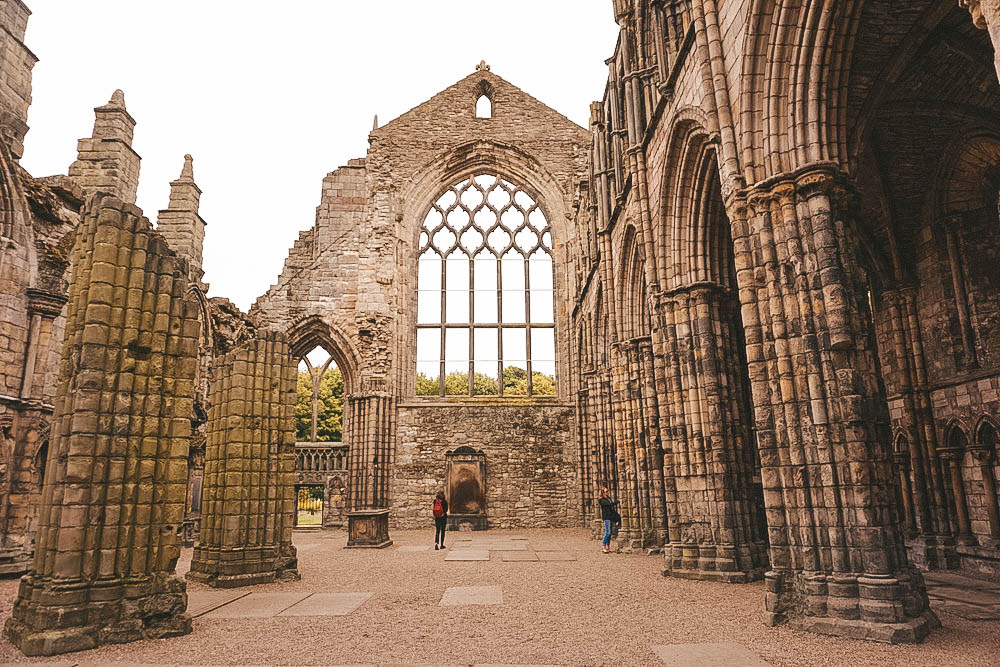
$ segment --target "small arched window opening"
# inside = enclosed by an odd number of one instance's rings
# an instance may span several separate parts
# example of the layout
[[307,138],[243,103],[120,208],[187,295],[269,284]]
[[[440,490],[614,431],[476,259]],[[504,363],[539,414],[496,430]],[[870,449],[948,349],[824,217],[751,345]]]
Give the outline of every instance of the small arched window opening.
[[298,442],[340,442],[342,438],[343,404],[344,383],[342,374],[330,354],[322,346],[318,346],[300,359],[298,371],[296,417],[296,437]]
[[475,118],[492,118],[493,106],[493,86],[484,80],[478,84],[476,93]]
[[485,95],[481,95],[477,100],[475,114],[476,118],[492,118],[492,101]]

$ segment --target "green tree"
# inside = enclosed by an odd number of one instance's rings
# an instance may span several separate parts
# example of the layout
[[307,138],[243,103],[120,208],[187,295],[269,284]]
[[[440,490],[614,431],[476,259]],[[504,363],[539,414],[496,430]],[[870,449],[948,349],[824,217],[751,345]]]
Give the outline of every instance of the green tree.
[[[339,369],[333,366],[325,372],[320,381],[317,417],[317,442],[340,442],[342,437],[343,395],[343,378]],[[297,388],[296,419],[297,440],[302,441],[309,441],[311,437],[312,407],[313,386],[310,373],[300,371],[298,375]]]
[[[528,374],[525,369],[514,366],[508,366],[503,370],[504,392],[506,396],[528,395]],[[549,396],[557,394],[554,377],[537,371],[532,373],[532,394],[538,396]]]
[[416,381],[416,391],[417,395],[426,396],[435,396],[440,394],[440,384],[438,378],[432,378],[421,372],[418,375]]

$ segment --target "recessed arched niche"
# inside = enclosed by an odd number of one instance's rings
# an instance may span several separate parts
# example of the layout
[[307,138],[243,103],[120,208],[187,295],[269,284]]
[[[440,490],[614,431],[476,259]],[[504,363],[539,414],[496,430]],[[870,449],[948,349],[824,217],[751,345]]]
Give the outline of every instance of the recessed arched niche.
[[487,529],[486,498],[486,458],[483,451],[466,446],[446,452],[446,492],[449,505],[449,527],[453,530],[483,530]]

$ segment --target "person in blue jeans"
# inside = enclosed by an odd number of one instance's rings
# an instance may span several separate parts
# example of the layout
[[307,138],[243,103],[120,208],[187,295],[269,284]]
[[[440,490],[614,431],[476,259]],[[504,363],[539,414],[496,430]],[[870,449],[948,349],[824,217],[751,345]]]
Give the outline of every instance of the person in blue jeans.
[[616,509],[617,501],[610,500],[608,487],[601,487],[599,502],[601,509],[602,519],[604,526],[604,534],[602,542],[602,549],[603,553],[611,553],[610,544],[614,524],[620,521],[620,515]]

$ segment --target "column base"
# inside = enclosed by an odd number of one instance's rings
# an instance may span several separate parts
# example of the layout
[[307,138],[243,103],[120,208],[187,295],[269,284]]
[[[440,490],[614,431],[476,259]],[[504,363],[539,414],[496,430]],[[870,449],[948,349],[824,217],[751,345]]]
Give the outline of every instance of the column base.
[[348,523],[348,542],[345,548],[384,548],[390,546],[393,542],[389,539],[388,522],[389,509],[372,509],[370,510],[355,510],[347,513]]
[[744,545],[725,545],[670,543],[664,546],[665,568],[663,572],[664,576],[696,580],[714,581],[728,583],[746,583],[762,579],[768,566],[768,559],[766,547],[763,543],[755,543]]
[[191,569],[186,575],[187,580],[199,582],[217,588],[233,588],[272,582],[276,580],[298,580],[300,577],[297,570],[297,552],[292,544],[279,546],[231,549],[223,549],[202,545],[196,546],[192,560]]
[[4,636],[27,656],[48,656],[94,648],[101,645],[184,635],[192,631],[191,618],[186,615],[187,599],[185,582],[175,576],[132,579],[118,579],[94,582],[37,580],[29,575],[22,578],[12,617],[5,623]]
[[770,571],[765,575],[766,589],[764,623],[771,626],[785,622],[792,628],[824,634],[891,643],[918,643],[941,624],[934,612],[930,610],[924,582],[919,572],[913,568],[886,575],[789,571]]
[[927,610],[917,617],[909,619],[901,623],[877,623],[860,620],[852,620],[829,617],[810,617],[806,616],[789,619],[788,626],[795,629],[828,635],[894,644],[909,643],[920,643],[935,629],[941,626],[941,622],[933,611]]

